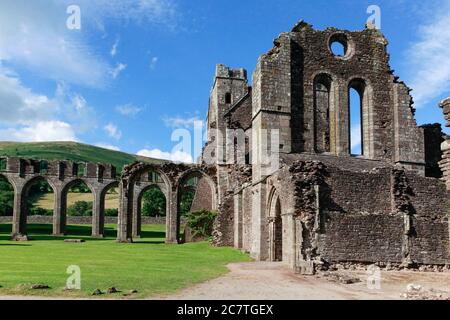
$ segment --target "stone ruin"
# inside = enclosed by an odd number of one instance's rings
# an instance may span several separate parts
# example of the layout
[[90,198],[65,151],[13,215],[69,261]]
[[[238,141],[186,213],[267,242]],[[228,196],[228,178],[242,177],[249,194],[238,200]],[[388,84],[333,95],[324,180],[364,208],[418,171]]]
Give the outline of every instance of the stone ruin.
[[[215,245],[229,245],[247,252],[256,260],[282,261],[299,273],[310,274],[323,267],[335,264],[385,264],[403,266],[425,265],[446,266],[449,261],[449,226],[448,221],[450,178],[450,138],[444,135],[439,124],[417,126],[409,88],[395,76],[389,65],[386,38],[374,27],[354,32],[332,28],[321,31],[300,20],[290,32],[281,33],[274,41],[274,47],[259,58],[250,86],[245,69],[231,69],[223,65],[217,65],[207,113],[207,142],[197,165],[167,163],[156,165],[135,163],[125,167],[118,182],[115,178],[114,168],[99,164],[88,164],[85,175],[77,176],[72,163],[52,162],[44,174],[37,169],[37,164],[23,159],[8,159],[6,171],[0,173],[11,181],[15,190],[14,223],[13,238],[26,237],[26,189],[29,182],[40,177],[48,179],[56,191],[54,234],[65,233],[65,192],[74,181],[83,180],[94,192],[93,236],[101,236],[103,232],[104,191],[113,184],[120,187],[120,200],[118,224],[118,242],[129,242],[140,235],[140,217],[139,202],[143,192],[155,184],[164,192],[167,202],[166,243],[180,243],[180,196],[188,178],[195,177],[198,181],[192,209],[217,210],[219,214],[214,224],[213,241]],[[359,93],[361,155],[352,155],[350,88]],[[446,119],[450,122],[450,98],[441,103]],[[343,55],[333,54],[332,47],[335,42],[343,47]],[[157,172],[158,180],[151,179],[148,172]]]
[[[332,28],[321,31],[300,20],[290,32],[281,33],[274,41],[274,47],[259,58],[250,86],[245,69],[233,69],[217,64],[207,117],[208,141],[204,149],[202,161],[207,162],[213,157],[216,162],[220,216],[216,219],[215,244],[234,246],[248,252],[257,260],[282,261],[298,272],[309,274],[324,266],[345,263],[366,264],[381,263],[402,266],[427,265],[449,265],[449,226],[448,222],[450,178],[450,137],[443,144],[444,156],[439,148],[444,139],[440,124],[418,126],[414,118],[414,109],[409,87],[395,76],[389,64],[388,42],[378,29],[370,28],[354,32]],[[360,97],[361,155],[351,154],[350,113],[350,89],[356,90]],[[274,169],[263,161],[267,148],[279,151],[278,166]],[[450,122],[450,98],[440,104]],[[332,47],[334,43],[340,44],[344,51],[342,55],[333,54]],[[233,158],[226,157],[230,149],[236,151]]]

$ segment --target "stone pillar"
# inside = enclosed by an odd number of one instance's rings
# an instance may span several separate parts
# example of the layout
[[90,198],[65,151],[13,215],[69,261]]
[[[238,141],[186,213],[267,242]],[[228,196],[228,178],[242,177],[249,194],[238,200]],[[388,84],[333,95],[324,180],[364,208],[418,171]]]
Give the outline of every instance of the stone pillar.
[[138,238],[140,238],[141,234],[141,209],[139,196],[136,194],[133,198],[133,207],[132,228],[132,236]]
[[57,188],[54,191],[54,201],[53,224],[53,236],[59,236],[64,235],[66,231],[66,223],[67,195],[63,193],[62,189]]
[[[125,182],[121,181],[120,186],[120,199],[118,220],[117,237],[117,241],[124,243],[132,242],[132,212],[133,190],[124,187],[124,183]],[[129,183],[128,187],[132,188],[134,181],[132,184],[129,180]]]
[[[443,174],[443,179],[445,182],[448,190],[450,190],[450,137],[445,135],[445,141],[441,145],[442,156],[442,160],[439,162],[439,166]],[[440,108],[442,108],[446,122],[446,127],[450,127],[450,97],[440,102]]]
[[243,219],[242,198],[242,192],[239,193],[234,195],[234,231],[235,229],[234,236],[234,247],[237,248],[242,248],[243,246]]
[[276,261],[276,257],[275,250],[276,250],[275,245],[276,247],[275,240],[276,237],[275,232],[276,234],[275,225],[275,217],[269,217],[268,220],[269,241],[269,261]]
[[178,195],[177,190],[172,190],[168,192],[166,204],[166,243],[171,244],[178,244],[179,242],[178,236],[179,232],[178,204]]
[[29,240],[26,233],[27,217],[27,213],[26,202],[23,198],[23,187],[16,186],[14,198],[13,219],[12,232],[11,239],[13,240],[20,241]]
[[94,201],[93,201],[92,224],[92,237],[101,238],[103,238],[104,234],[104,201],[103,192],[101,191],[95,190],[93,193]]

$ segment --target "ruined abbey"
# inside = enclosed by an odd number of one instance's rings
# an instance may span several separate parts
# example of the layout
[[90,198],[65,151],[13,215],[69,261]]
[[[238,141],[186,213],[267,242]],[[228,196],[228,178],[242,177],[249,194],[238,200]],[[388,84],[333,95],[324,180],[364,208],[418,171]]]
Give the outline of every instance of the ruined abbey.
[[[389,263],[395,265],[446,265],[449,261],[449,226],[448,221],[450,178],[450,146],[438,125],[417,126],[409,88],[394,75],[389,65],[386,39],[379,31],[371,27],[355,32],[331,28],[321,31],[300,20],[290,32],[282,33],[275,39],[273,48],[259,58],[250,85],[246,70],[217,65],[207,113],[207,141],[198,164],[191,165],[175,163],[151,164],[135,163],[125,167],[119,180],[115,178],[114,167],[100,164],[86,164],[86,170],[80,175],[74,163],[59,161],[48,162],[44,167],[40,161],[9,158],[2,173],[14,187],[15,195],[12,239],[26,239],[27,189],[34,179],[47,179],[55,191],[53,234],[62,234],[65,230],[67,189],[76,181],[84,181],[94,194],[93,221],[93,236],[103,236],[104,196],[110,186],[120,186],[120,201],[117,238],[119,242],[129,242],[140,234],[140,199],[147,188],[157,185],[166,196],[166,243],[180,243],[180,196],[188,180],[195,176],[197,183],[192,209],[218,210],[218,216],[214,224],[213,241],[215,245],[229,245],[248,252],[257,260],[283,261],[297,272],[310,274],[322,266],[338,263]],[[361,154],[353,155],[351,151],[351,135],[350,88],[359,93]],[[333,54],[332,43],[339,43],[345,49],[342,55]],[[450,99],[441,103],[444,113],[450,118]]]

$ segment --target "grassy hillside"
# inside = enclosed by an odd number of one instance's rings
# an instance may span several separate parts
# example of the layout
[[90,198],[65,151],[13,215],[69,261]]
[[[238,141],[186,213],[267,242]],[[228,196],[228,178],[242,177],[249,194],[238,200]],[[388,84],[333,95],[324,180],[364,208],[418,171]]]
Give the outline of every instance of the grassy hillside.
[[45,142],[29,143],[7,142],[0,142],[0,156],[20,157],[27,158],[51,160],[67,160],[84,162],[107,163],[114,165],[119,172],[125,164],[129,164],[135,161],[140,161],[152,163],[160,163],[164,160],[155,159],[133,155],[126,153],[74,142]]

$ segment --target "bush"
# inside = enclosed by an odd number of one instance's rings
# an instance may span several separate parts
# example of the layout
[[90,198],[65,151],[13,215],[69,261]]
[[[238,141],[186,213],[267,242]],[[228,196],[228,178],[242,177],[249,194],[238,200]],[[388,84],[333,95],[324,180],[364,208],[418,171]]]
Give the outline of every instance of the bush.
[[217,214],[215,211],[201,210],[200,211],[190,212],[186,214],[186,220],[187,224],[191,230],[193,237],[204,237],[206,238],[212,235],[213,224]]
[[115,209],[105,209],[105,216],[110,217],[117,217],[118,215],[118,209],[114,208]]
[[29,208],[29,213],[27,213],[31,216],[52,216],[53,214],[53,210],[49,209],[46,209],[38,207],[33,207],[33,206]]
[[72,205],[68,207],[67,212],[68,216],[92,216],[92,212],[93,204],[92,202],[82,201],[77,201]]

